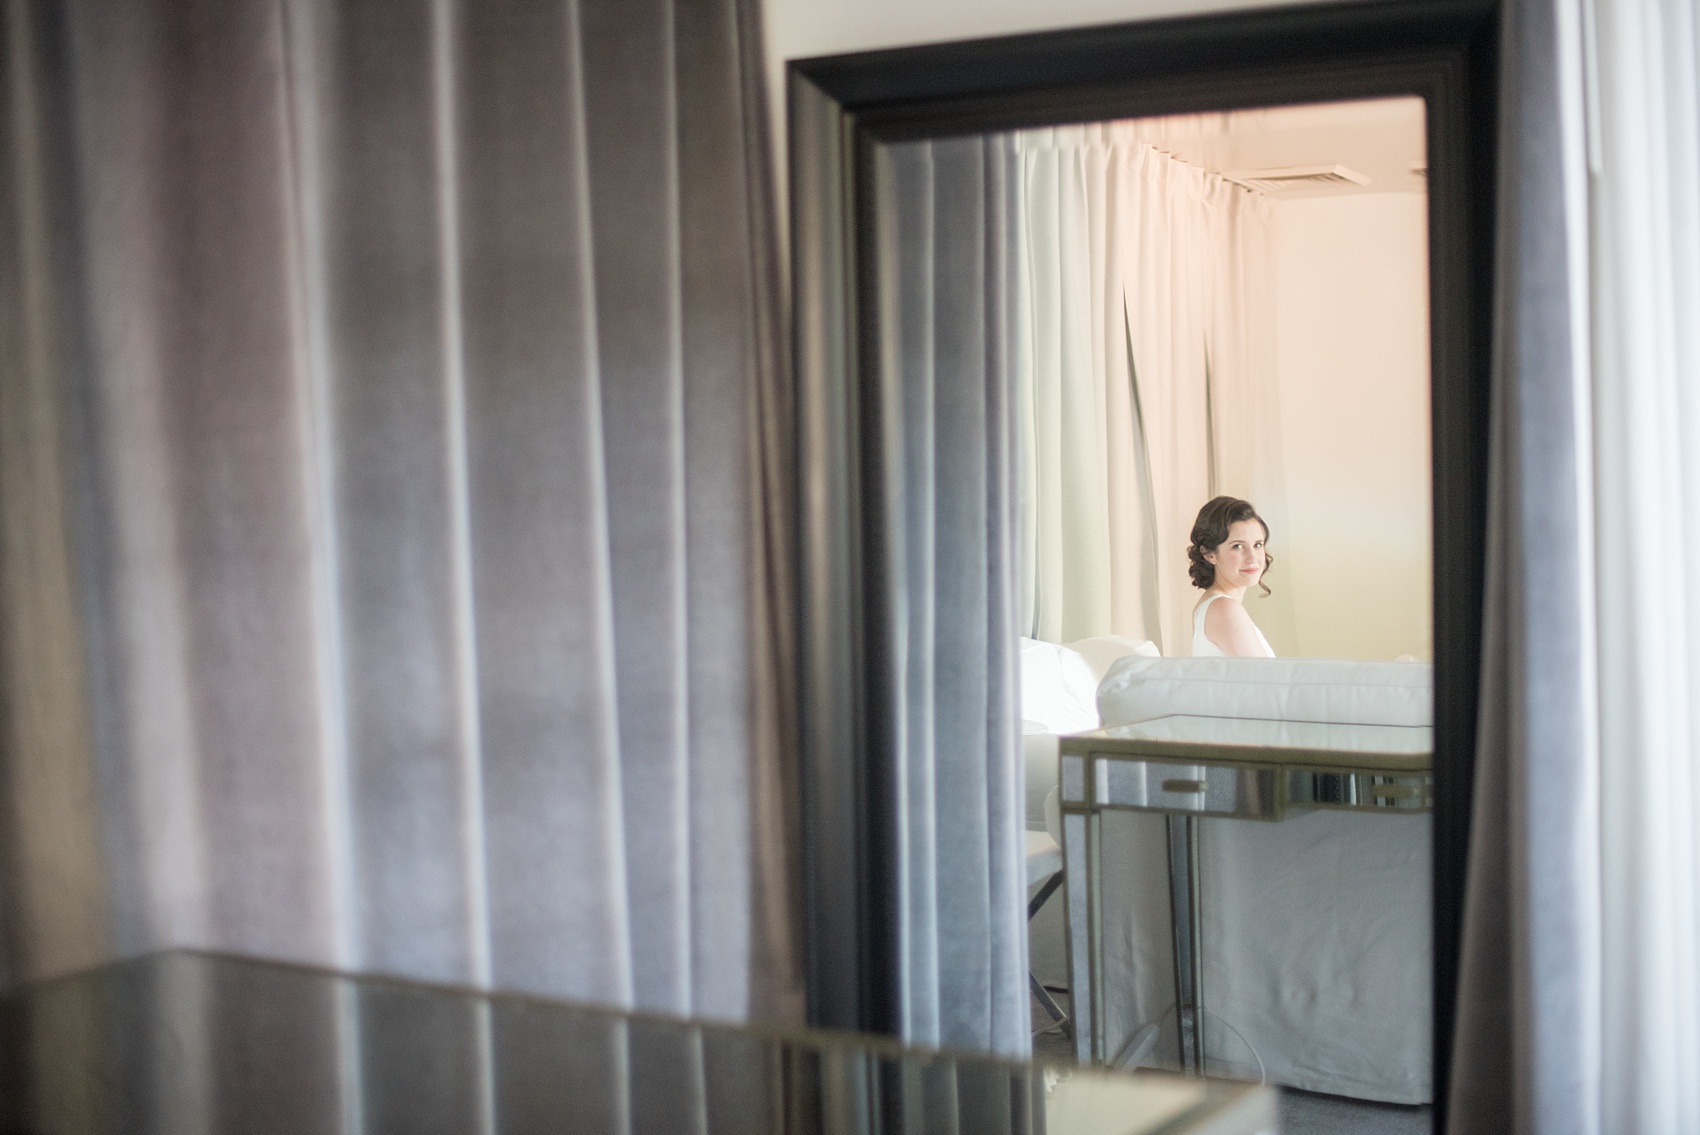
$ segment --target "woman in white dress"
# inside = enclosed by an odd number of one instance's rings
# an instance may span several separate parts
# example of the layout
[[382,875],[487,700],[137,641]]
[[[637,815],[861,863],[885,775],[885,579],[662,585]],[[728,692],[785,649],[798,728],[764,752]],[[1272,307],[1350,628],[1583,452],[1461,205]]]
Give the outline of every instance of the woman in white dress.
[[1248,501],[1220,495],[1202,507],[1193,526],[1189,551],[1191,581],[1206,593],[1194,610],[1193,657],[1275,657],[1272,649],[1243,606],[1244,593],[1255,583],[1267,595],[1271,590],[1261,581],[1274,561],[1267,551],[1268,527]]

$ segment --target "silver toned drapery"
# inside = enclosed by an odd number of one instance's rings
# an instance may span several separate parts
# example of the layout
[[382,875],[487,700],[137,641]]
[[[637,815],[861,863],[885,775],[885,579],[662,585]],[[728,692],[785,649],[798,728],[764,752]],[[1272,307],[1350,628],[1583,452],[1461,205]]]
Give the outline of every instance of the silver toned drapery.
[[1500,193],[1488,539],[1476,776],[1446,1131],[1458,1133],[1596,1131],[1599,1081],[1594,1073],[1597,997],[1590,957],[1598,924],[1597,703],[1594,688],[1589,414],[1586,409],[1587,370],[1586,247],[1582,154],[1579,8],[1563,0],[1513,0],[1505,11],[1500,152]]
[[125,0],[7,5],[0,56],[0,580],[6,960],[13,977],[39,977],[165,946],[187,946],[709,1016],[797,1018],[801,1011],[793,847],[789,436],[756,5],[745,0]]
[[890,322],[890,357],[882,360],[880,510],[891,532],[878,571],[881,653],[891,660],[879,698],[888,708],[892,736],[878,738],[877,749],[894,755],[898,820],[894,859],[901,898],[901,1034],[906,1041],[1024,1055],[1030,1048],[1020,812],[1023,796],[1017,753],[1016,432],[1014,359],[1021,346],[1015,303],[1018,160],[1008,135],[894,144],[881,157],[890,233],[881,234],[885,265],[880,319]]

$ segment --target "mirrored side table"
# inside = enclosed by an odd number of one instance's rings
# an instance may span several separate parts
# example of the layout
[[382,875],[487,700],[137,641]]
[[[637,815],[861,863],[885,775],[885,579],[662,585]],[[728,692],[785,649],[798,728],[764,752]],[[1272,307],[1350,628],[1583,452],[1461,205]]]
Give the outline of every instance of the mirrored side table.
[[1059,751],[1069,975],[1077,1058],[1085,1065],[1106,1061],[1102,916],[1101,815],[1108,810],[1155,812],[1167,816],[1178,1040],[1183,1072],[1201,1075],[1205,1067],[1203,962],[1204,930],[1201,924],[1198,824],[1207,819],[1277,822],[1291,815],[1325,808],[1389,815],[1432,810],[1432,731],[1431,727],[1362,725],[1193,716],[1171,716],[1061,738]]

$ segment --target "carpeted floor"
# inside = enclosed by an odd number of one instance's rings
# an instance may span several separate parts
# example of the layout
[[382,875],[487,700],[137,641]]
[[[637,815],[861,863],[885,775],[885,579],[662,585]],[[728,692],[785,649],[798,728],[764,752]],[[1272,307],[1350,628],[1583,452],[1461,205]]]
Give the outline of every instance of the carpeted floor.
[[[1046,1031],[1037,1033],[1033,1038],[1033,1058],[1036,1062],[1047,1063],[1070,1064],[1075,1063],[1072,1043],[1059,1029],[1051,1028]],[[1051,1026],[1051,1020],[1036,998],[1030,997],[1030,1006],[1034,1030]],[[1066,1012],[1069,1007],[1068,994],[1053,994],[1056,1000]]]
[[1283,1088],[1281,1092],[1280,1114],[1282,1135],[1430,1135],[1433,1129],[1431,1107],[1379,1103]]
[[[1280,1108],[1281,1135],[1430,1135],[1433,1129],[1431,1108],[1378,1103],[1282,1088]],[[1034,1060],[1046,1063],[1074,1063],[1072,1043],[1057,1029],[1036,1034],[1033,1041]],[[1037,1029],[1050,1025],[1050,1020],[1036,999],[1030,999],[1033,1025]],[[1056,999],[1065,1011],[1069,1008],[1067,994],[1056,994]]]

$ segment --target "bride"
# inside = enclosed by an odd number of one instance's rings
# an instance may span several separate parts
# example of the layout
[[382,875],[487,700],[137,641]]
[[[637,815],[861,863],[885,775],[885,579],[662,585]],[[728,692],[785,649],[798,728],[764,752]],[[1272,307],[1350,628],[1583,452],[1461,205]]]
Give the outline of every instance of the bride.
[[1202,506],[1191,533],[1189,574],[1195,586],[1206,592],[1194,610],[1192,655],[1196,657],[1275,657],[1272,649],[1243,606],[1244,593],[1255,583],[1267,595],[1271,591],[1261,580],[1274,562],[1266,550],[1269,529],[1250,502],[1220,495]]

